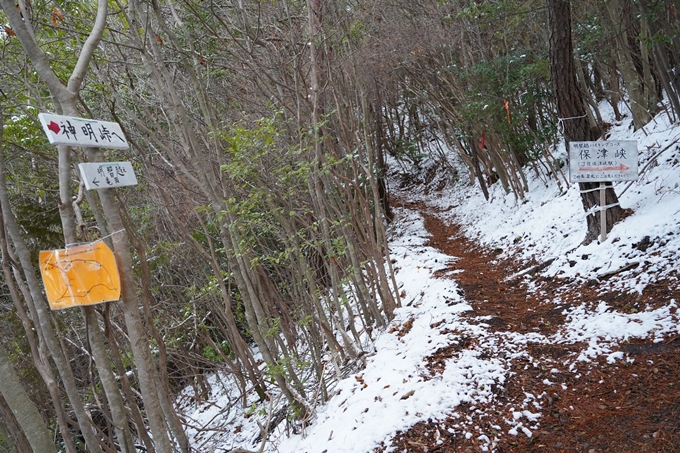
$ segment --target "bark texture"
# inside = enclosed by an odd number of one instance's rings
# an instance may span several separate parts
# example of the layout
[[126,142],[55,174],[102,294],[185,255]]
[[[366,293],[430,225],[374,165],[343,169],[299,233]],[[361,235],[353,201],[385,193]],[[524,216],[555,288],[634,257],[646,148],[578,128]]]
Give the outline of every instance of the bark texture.
[[4,347],[0,345],[0,392],[11,409],[17,421],[31,446],[34,453],[56,453],[56,447],[45,424],[36,407],[28,396],[17,376],[7,353]]
[[[571,17],[570,2],[562,0],[547,0],[549,28],[549,55],[551,76],[556,99],[558,113],[567,149],[571,141],[589,141],[596,140],[600,135],[599,131],[590,127],[585,106],[580,93],[576,78],[571,35]],[[615,205],[606,210],[607,232],[611,231],[614,224],[621,218],[622,210],[618,203],[618,198],[612,187],[606,190],[606,205]],[[599,205],[599,192],[590,190],[599,187],[599,183],[579,183],[583,207],[586,212]],[[583,243],[589,243],[596,239],[600,233],[599,214],[589,214],[587,218],[587,233]]]

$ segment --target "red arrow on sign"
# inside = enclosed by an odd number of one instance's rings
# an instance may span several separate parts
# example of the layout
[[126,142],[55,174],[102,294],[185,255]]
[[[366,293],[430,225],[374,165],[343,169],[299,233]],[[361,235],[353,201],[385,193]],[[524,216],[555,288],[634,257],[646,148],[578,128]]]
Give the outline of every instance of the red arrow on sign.
[[630,169],[631,168],[627,166],[622,163],[621,164],[617,166],[599,167],[579,167],[579,171],[588,171],[592,172],[599,171],[618,171],[623,172]]
[[49,126],[48,124],[47,128],[52,131],[56,134],[59,134],[60,130],[61,130],[59,125],[53,121],[50,121]]

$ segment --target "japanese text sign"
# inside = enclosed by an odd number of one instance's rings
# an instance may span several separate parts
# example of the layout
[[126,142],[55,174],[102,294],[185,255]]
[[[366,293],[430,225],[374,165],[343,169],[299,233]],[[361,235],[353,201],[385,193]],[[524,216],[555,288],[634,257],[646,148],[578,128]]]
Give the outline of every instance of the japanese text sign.
[[128,149],[129,145],[118,123],[57,115],[44,113],[38,115],[44,131],[50,143],[56,145],[62,145],[88,147],[97,147],[113,149]]
[[570,142],[569,153],[569,165],[570,181],[574,183],[588,182],[627,181],[638,180],[638,156],[637,141],[632,141],[604,141]]
[[114,255],[110,248],[102,240],[93,243],[60,250],[40,251],[40,268],[48,300],[52,311],[76,306],[96,304],[109,301],[114,301],[120,299],[120,281]]
[[138,184],[133,168],[130,162],[103,162],[101,163],[80,163],[78,166],[87,190],[109,188],[134,185]]

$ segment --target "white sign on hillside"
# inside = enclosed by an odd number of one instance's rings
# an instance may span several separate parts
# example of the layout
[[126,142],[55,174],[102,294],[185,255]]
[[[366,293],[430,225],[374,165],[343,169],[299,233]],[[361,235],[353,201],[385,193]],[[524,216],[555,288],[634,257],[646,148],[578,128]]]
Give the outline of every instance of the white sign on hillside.
[[102,162],[100,163],[80,163],[78,166],[87,191],[88,190],[109,188],[134,185],[138,184],[133,168],[130,162]]
[[129,145],[118,123],[43,113],[38,115],[50,144],[59,145],[90,147],[98,147],[112,149],[128,149]]
[[570,142],[569,153],[569,164],[570,182],[577,183],[620,181],[627,181],[638,180],[638,156],[637,141],[588,141],[586,142]]

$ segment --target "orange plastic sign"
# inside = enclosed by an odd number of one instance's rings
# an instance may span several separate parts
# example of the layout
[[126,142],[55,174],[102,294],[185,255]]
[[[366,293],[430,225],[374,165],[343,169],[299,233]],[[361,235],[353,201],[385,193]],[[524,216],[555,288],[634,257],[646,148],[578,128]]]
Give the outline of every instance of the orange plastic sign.
[[76,306],[91,305],[109,301],[114,301],[120,299],[120,281],[114,255],[110,248],[103,241],[77,246],[62,250],[40,251],[40,268],[49,303],[52,310],[57,310]]

